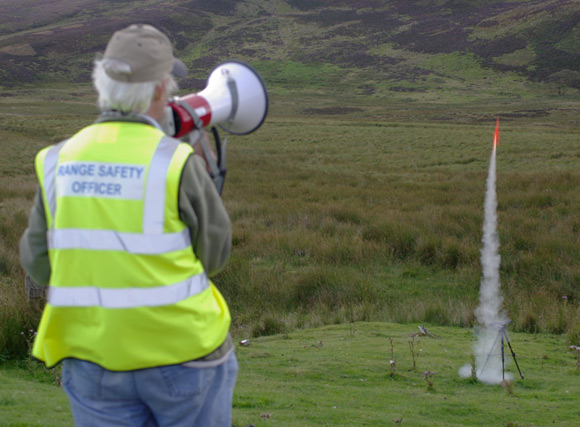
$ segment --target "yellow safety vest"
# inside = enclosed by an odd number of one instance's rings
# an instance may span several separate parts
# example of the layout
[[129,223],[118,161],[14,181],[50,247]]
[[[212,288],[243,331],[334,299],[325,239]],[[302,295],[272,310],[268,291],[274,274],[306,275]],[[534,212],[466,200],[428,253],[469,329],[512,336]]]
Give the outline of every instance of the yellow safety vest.
[[48,230],[47,238],[51,268],[50,288],[32,354],[50,367],[69,357],[90,361],[116,372],[181,363],[203,357],[218,348],[226,338],[231,318],[225,300],[207,276],[202,265],[193,252],[188,227],[179,219],[178,202],[179,182],[184,164],[192,152],[191,147],[165,135],[153,126],[129,122],[106,122],[87,127],[68,140],[43,150],[36,156],[36,171],[41,185]]

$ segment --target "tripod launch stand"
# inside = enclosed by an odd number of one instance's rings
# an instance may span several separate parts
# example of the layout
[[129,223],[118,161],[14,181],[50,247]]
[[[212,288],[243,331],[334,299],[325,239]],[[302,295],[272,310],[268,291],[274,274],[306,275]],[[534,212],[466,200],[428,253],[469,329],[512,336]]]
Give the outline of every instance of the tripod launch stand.
[[480,371],[480,375],[485,368],[491,356],[494,349],[500,340],[501,351],[502,369],[502,380],[505,380],[505,369],[504,346],[504,340],[508,344],[510,351],[519,373],[521,379],[524,379],[516,359],[516,356],[512,348],[511,344],[507,335],[507,330],[506,330],[508,322],[504,322],[506,323],[496,324],[498,327],[498,333],[492,346],[489,352],[485,362],[483,366]]

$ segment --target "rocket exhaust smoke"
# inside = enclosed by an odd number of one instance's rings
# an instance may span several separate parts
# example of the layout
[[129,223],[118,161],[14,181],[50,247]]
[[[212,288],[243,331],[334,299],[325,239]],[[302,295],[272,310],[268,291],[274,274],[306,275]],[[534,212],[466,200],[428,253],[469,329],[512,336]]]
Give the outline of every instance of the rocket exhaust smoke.
[[[479,296],[479,305],[475,311],[475,315],[479,326],[477,333],[478,339],[474,346],[477,378],[484,383],[493,384],[498,384],[502,382],[503,368],[498,346],[495,346],[499,331],[509,320],[502,309],[503,300],[499,277],[500,258],[499,251],[499,238],[497,232],[497,204],[496,181],[496,151],[499,141],[499,117],[498,117],[488,173],[484,206],[484,218],[481,257],[482,271],[482,277]],[[471,375],[471,365],[466,365],[460,369],[460,375],[467,378]]]

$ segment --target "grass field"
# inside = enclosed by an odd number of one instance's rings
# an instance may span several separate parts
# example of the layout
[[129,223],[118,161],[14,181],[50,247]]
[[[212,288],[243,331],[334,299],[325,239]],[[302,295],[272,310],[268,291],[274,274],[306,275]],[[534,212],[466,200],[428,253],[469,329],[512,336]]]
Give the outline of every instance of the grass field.
[[[229,265],[215,280],[233,308],[235,329],[248,330],[256,336],[327,324],[366,320],[401,322],[425,321],[445,325],[472,326],[481,273],[479,257],[485,182],[496,115],[500,115],[500,146],[498,152],[498,231],[500,236],[501,272],[506,309],[516,331],[568,333],[573,342],[580,326],[577,302],[580,279],[580,221],[576,215],[580,202],[577,191],[580,175],[576,167],[580,154],[578,146],[577,103],[576,97],[502,101],[479,109],[473,103],[439,105],[399,100],[384,106],[382,97],[354,99],[348,107],[316,95],[291,98],[273,92],[267,123],[253,135],[229,138],[229,170],[223,197],[234,226],[234,247]],[[20,289],[23,278],[16,251],[36,186],[32,168],[34,154],[46,144],[57,142],[94,119],[96,110],[91,89],[80,85],[74,93],[59,87],[4,93],[0,103],[2,128],[1,191],[0,300],[4,306],[2,336],[3,354],[24,352],[18,331],[34,328],[38,317],[34,310],[29,310]]]
[[[524,379],[520,377],[506,345],[506,382],[502,385],[489,386],[458,375],[458,370],[470,361],[474,336],[469,328],[426,326],[436,338],[414,336],[418,330],[416,325],[368,322],[323,327],[280,335],[250,339],[250,346],[238,346],[237,351],[240,371],[234,397],[234,427],[254,425],[313,426],[326,425],[363,426],[390,425],[399,419],[403,425],[420,426],[548,426],[577,426],[580,413],[576,402],[580,391],[578,359],[567,347],[564,337],[546,334],[510,333],[509,338]],[[0,426],[72,426],[72,419],[64,391],[54,386],[52,377],[27,363],[0,366],[0,410],[3,415]],[[492,360],[500,361],[499,346],[491,352]]]
[[[574,402],[578,372],[569,345],[580,342],[580,222],[578,218],[580,173],[577,167],[580,157],[577,97],[484,98],[484,103],[451,95],[443,105],[413,94],[397,93],[390,99],[381,96],[349,99],[348,104],[314,91],[290,97],[284,90],[272,90],[269,118],[261,129],[249,136],[231,136],[229,143],[229,168],[223,198],[233,223],[234,245],[230,263],[214,280],[232,308],[234,338],[251,338],[253,346],[239,349],[241,372],[235,399],[236,425],[266,421],[287,425],[314,425],[325,424],[374,425],[400,417],[410,425],[465,425],[483,419],[487,425],[573,425],[579,414]],[[36,329],[40,309],[28,302],[23,291],[24,274],[18,262],[18,240],[24,229],[36,186],[33,171],[33,156],[42,146],[59,141],[93,120],[96,110],[90,87],[65,88],[55,87],[3,91],[0,100],[0,352],[1,374],[8,385],[0,398],[0,411],[10,414],[10,425],[46,425],[39,408],[25,413],[23,399],[31,396],[49,407],[53,425],[67,425],[68,413],[62,390],[40,382],[32,362],[15,361],[27,354],[28,344],[22,332]],[[511,334],[526,380],[515,379],[511,388],[491,387],[458,378],[457,369],[469,361],[481,273],[479,257],[486,177],[496,116],[500,115],[497,186],[502,288]],[[417,365],[413,370],[408,339],[424,321],[443,339],[422,339]],[[397,371],[393,374],[389,365],[389,337],[393,337]],[[435,390],[427,393],[424,371],[432,371]]]
[[[399,102],[381,109],[379,99],[372,105],[357,104],[362,111],[333,115],[340,107],[317,104],[317,109],[294,100],[279,107],[285,114],[270,118],[266,130],[230,144],[232,164],[224,197],[234,223],[234,249],[232,261],[218,280],[238,314],[248,313],[235,319],[242,327],[261,318],[261,327],[278,332],[299,327],[358,320],[380,320],[402,322],[426,320],[442,324],[471,326],[480,280],[479,256],[485,182],[495,121],[491,105],[479,112],[477,106],[448,104],[438,108],[425,104]],[[578,223],[573,207],[577,202],[578,126],[570,123],[571,113],[558,111],[555,101],[546,101],[542,107],[555,113],[535,114],[539,101],[496,104],[508,118],[501,120],[501,143],[498,154],[499,227],[506,306],[517,330],[558,332],[577,329],[576,294],[580,278],[578,262]]]

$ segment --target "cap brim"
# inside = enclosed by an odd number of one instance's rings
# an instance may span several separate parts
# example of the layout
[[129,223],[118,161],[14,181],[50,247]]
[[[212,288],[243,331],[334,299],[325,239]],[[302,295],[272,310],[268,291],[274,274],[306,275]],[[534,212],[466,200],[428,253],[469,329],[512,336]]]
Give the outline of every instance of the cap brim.
[[174,58],[174,62],[172,70],[172,74],[177,77],[184,77],[187,75],[188,71],[186,65],[180,60],[176,58]]

